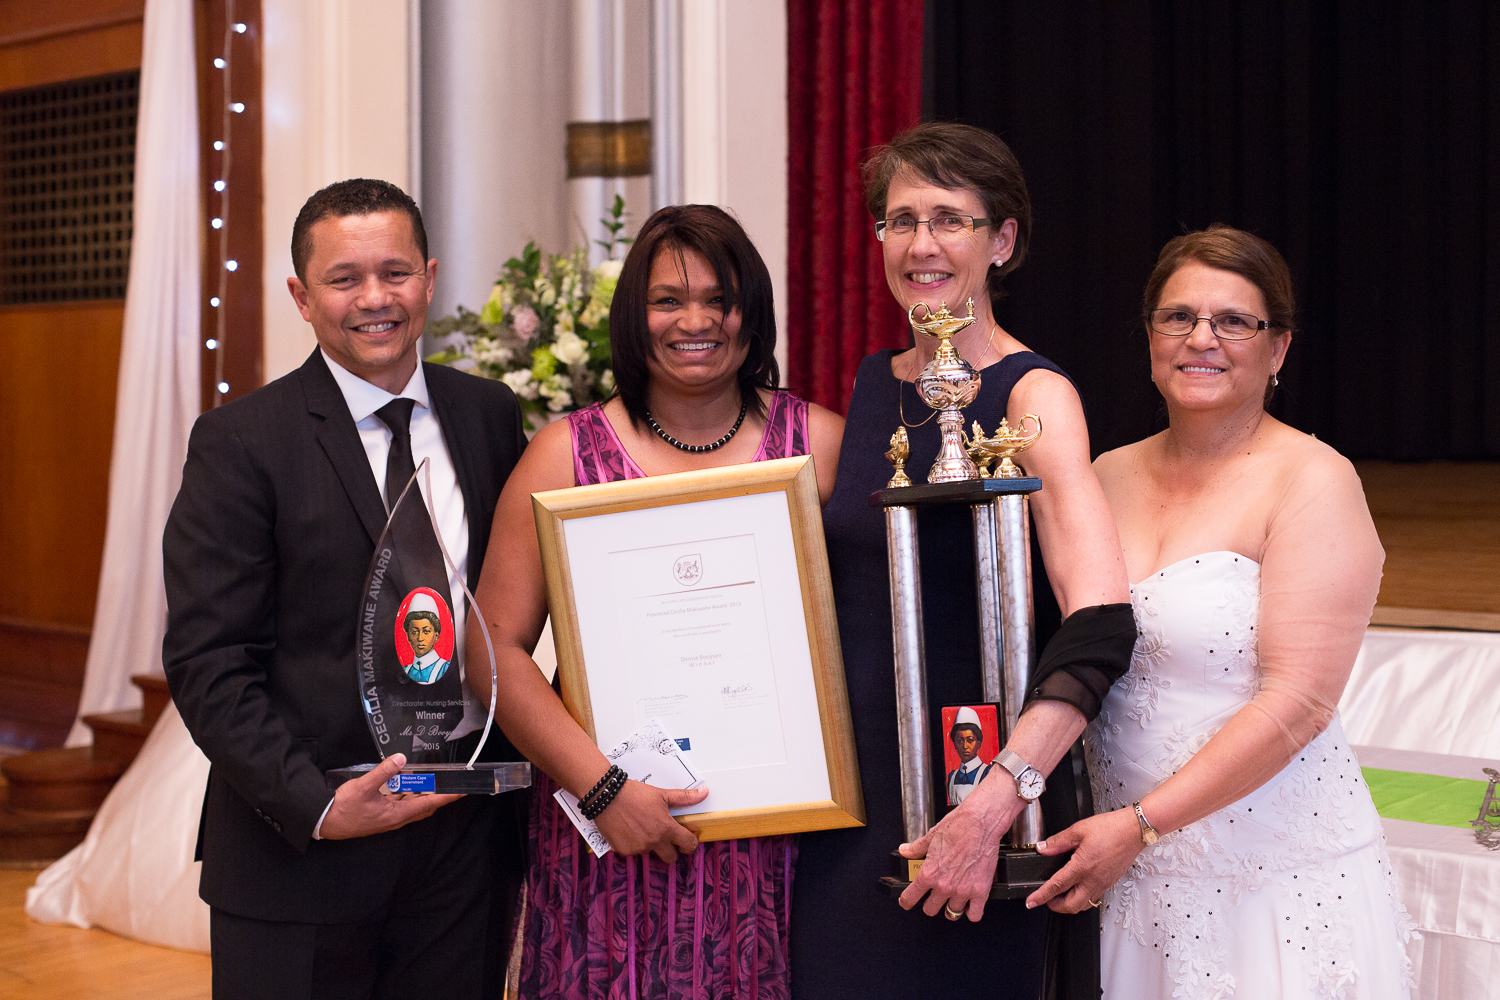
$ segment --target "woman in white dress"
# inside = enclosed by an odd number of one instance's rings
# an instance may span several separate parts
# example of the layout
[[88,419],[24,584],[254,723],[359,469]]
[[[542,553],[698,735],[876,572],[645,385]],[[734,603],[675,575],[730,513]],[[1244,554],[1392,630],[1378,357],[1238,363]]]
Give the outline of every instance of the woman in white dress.
[[1273,418],[1264,409],[1292,339],[1293,298],[1290,274],[1277,250],[1249,233],[1220,226],[1176,238],[1164,248],[1144,295],[1153,380],[1166,401],[1171,425],[1159,434],[1102,456],[1094,463],[1120,531],[1139,631],[1130,670],[1112,689],[1086,737],[1097,813],[1038,845],[1048,855],[1077,848],[1069,863],[1027,901],[1065,912],[1102,905],[1104,998],[1396,998],[1409,996],[1410,966],[1403,947],[1414,931],[1395,889],[1376,811],[1335,712],[1378,592],[1383,554],[1355,470],[1335,450]]

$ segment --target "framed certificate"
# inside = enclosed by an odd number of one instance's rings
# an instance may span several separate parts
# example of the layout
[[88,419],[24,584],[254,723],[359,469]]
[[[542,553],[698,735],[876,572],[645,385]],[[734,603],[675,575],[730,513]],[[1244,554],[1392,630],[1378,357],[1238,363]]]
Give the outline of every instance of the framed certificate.
[[600,748],[607,750],[656,718],[706,780],[711,793],[703,803],[682,811],[682,820],[706,841],[863,825],[864,815],[813,462],[806,456],[536,493],[533,504],[557,649],[563,701]]

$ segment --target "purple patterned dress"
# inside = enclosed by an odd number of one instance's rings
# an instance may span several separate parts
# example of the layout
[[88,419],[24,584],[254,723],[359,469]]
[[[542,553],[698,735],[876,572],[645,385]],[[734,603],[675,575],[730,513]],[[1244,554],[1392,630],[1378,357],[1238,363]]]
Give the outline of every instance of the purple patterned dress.
[[[650,854],[626,859],[613,852],[598,860],[551,797],[558,786],[540,771],[531,806],[527,912],[519,992],[524,1000],[783,1000],[788,996],[788,947],[792,881],[797,852],[796,835],[711,842],[669,866]],[[644,477],[597,404],[570,414],[576,482],[580,485]],[[808,454],[807,403],[778,390],[768,406],[767,425],[754,461]]]

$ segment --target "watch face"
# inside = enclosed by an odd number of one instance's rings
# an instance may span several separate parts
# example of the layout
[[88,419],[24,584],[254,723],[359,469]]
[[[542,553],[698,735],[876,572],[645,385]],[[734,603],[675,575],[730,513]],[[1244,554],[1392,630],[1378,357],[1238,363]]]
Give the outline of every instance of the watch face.
[[1018,793],[1020,797],[1028,801],[1032,801],[1040,797],[1045,787],[1045,781],[1043,776],[1033,768],[1028,767],[1017,779]]

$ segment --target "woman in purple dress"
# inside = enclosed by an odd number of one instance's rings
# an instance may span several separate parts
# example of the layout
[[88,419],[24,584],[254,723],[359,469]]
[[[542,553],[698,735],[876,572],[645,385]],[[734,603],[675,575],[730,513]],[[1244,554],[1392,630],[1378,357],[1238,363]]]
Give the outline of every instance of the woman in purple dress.
[[614,851],[597,859],[552,798],[558,786],[584,798],[610,770],[609,761],[574,721],[530,658],[547,615],[543,574],[533,522],[530,494],[565,487],[813,454],[823,501],[832,489],[844,422],[839,416],[776,389],[775,327],[769,271],[739,224],[715,206],[664,207],[647,220],[625,260],[610,313],[616,395],[543,429],[528,447],[500,498],[478,601],[492,627],[501,680],[496,719],[516,746],[544,772],[533,789],[526,920],[520,994],[525,1000],[631,998],[787,998],[788,925],[797,842],[791,835],[700,844],[668,811],[699,802],[707,791],[666,790],[627,780],[595,821]]

